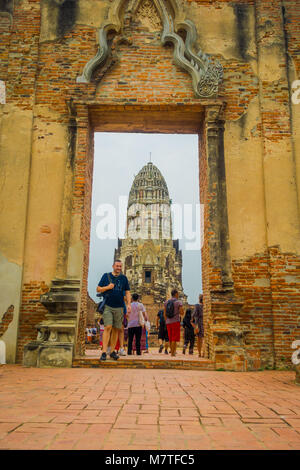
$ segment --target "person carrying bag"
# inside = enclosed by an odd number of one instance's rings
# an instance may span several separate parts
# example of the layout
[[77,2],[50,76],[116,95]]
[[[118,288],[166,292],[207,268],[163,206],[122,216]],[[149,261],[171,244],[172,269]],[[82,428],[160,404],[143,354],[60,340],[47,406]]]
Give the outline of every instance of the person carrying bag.
[[143,329],[144,329],[145,321],[144,315],[145,309],[144,305],[138,301],[139,297],[138,294],[133,294],[132,297],[133,302],[131,304],[131,312],[129,316],[128,323],[128,355],[132,355],[134,337],[135,339],[135,344],[137,355],[141,355],[141,340]]
[[[102,300],[98,303],[97,310],[98,313],[103,314],[106,302],[108,295],[108,293],[104,292],[106,293],[98,294],[97,293],[97,297],[102,297]],[[107,277],[108,277],[110,283],[112,283],[111,277],[110,277],[109,273],[107,273]]]

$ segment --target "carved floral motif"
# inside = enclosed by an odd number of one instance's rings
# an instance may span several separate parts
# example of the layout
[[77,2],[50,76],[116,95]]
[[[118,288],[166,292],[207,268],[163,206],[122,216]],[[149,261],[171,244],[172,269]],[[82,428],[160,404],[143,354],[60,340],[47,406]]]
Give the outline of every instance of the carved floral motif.
[[162,28],[162,23],[160,19],[159,14],[152,0],[144,0],[140,5],[136,13],[135,18],[142,23],[142,25],[146,27],[152,31],[160,31]]

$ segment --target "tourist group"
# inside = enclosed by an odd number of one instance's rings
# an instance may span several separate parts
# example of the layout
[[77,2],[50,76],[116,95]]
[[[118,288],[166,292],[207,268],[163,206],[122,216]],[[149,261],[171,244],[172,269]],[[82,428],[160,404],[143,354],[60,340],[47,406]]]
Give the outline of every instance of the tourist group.
[[[128,279],[122,272],[122,264],[121,260],[114,260],[112,272],[103,274],[96,291],[102,298],[97,311],[101,313],[101,319],[97,325],[100,333],[100,344],[103,350],[99,361],[104,361],[109,357],[115,361],[126,354],[124,344],[127,343],[127,354],[131,356],[134,352],[138,355],[149,352],[148,343],[151,326],[145,307],[139,300],[139,296],[136,292],[131,295]],[[180,341],[181,324],[184,329],[184,337],[183,354],[188,349],[189,354],[193,354],[195,339],[196,338],[199,357],[203,357],[203,340],[204,336],[203,319],[203,296],[199,295],[199,303],[195,305],[194,310],[189,308],[184,311],[183,305],[179,298],[179,293],[177,289],[172,289],[170,298],[165,301],[163,310],[159,310],[156,321],[156,327],[158,331],[159,347],[159,354],[164,350],[166,355],[170,353],[173,358],[176,354],[177,345]],[[92,343],[97,333],[97,328],[89,325],[87,329],[87,342]]]

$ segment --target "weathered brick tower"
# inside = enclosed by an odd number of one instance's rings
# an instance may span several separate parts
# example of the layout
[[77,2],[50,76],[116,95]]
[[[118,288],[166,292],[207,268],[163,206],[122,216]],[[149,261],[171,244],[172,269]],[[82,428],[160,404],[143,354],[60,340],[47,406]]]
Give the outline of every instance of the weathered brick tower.
[[[13,318],[0,338],[6,343],[7,362],[19,362],[40,366],[71,366],[74,355],[84,354],[93,158],[93,136],[95,131],[128,132],[194,133],[199,135],[199,180],[200,201],[204,208],[204,239],[202,251],[202,271],[205,311],[206,353],[218,368],[242,370],[271,366],[291,365],[291,342],[300,338],[300,218],[300,106],[292,96],[300,76],[300,4],[297,0],[3,0],[0,4],[0,279],[0,316],[11,307]],[[188,156],[182,156],[182,172],[189,163]]]
[[186,302],[186,297],[183,292],[182,283],[182,254],[179,248],[179,241],[172,238],[171,202],[166,182],[158,168],[150,162],[140,170],[133,182],[129,196],[127,214],[127,228],[125,240],[118,240],[118,248],[115,252],[115,259],[121,259],[124,267],[124,272],[130,281],[131,291],[140,295],[151,321],[155,322],[157,313],[166,299],[170,297],[170,293],[173,288],[177,288],[180,294],[180,299]]

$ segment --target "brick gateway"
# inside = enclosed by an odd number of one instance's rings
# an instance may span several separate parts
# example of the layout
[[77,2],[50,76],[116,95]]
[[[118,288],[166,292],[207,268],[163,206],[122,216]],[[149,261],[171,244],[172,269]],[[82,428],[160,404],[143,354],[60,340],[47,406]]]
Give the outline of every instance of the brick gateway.
[[[254,370],[264,367],[290,366],[291,342],[300,337],[299,252],[299,141],[296,137],[300,113],[291,102],[291,80],[299,75],[299,5],[297,1],[258,0],[254,1],[138,1],[134,2],[97,0],[89,1],[23,0],[0,3],[1,55],[0,78],[6,85],[6,102],[1,105],[1,154],[4,162],[5,180],[1,188],[4,204],[1,234],[1,280],[4,284],[3,307],[14,306],[14,318],[3,336],[11,363],[24,361],[27,365],[50,366],[71,366],[74,353],[82,356],[86,306],[93,154],[93,135],[95,131],[160,132],[195,132],[199,134],[200,199],[204,207],[205,233],[202,253],[207,355],[218,367],[233,370]],[[11,200],[12,187],[18,189]]]

